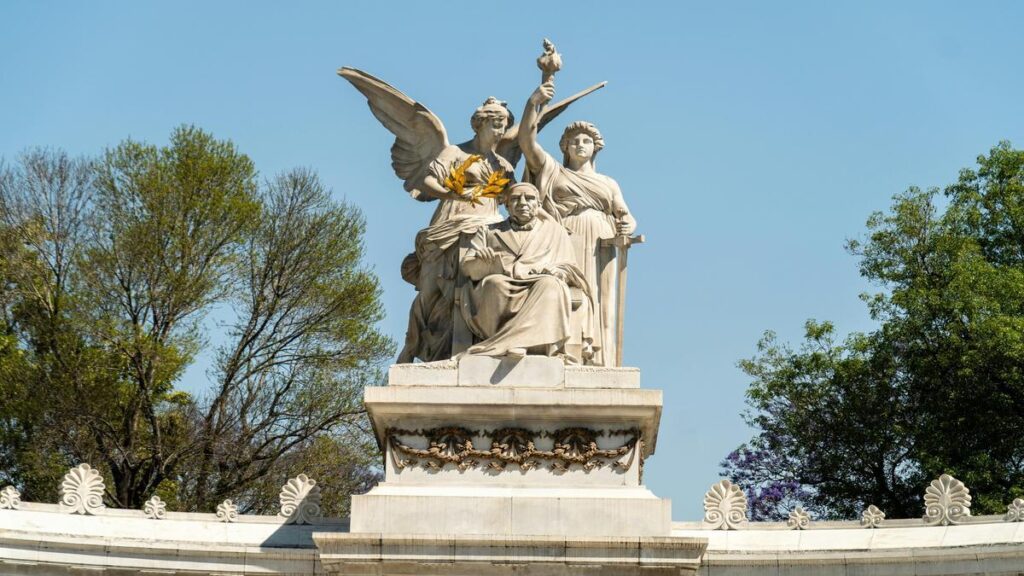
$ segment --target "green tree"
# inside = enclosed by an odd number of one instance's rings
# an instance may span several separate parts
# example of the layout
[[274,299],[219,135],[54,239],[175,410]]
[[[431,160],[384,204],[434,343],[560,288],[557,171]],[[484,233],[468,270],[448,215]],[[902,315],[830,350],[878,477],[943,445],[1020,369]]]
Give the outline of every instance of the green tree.
[[3,286],[0,292],[4,328],[12,355],[6,356],[0,381],[0,420],[3,481],[17,484],[27,499],[50,500],[70,461],[96,461],[88,425],[78,415],[94,402],[100,402],[106,385],[113,386],[117,369],[112,357],[88,341],[81,316],[77,314],[80,276],[76,273],[87,233],[94,176],[92,164],[56,151],[38,149],[25,152],[15,166],[0,166],[0,270]]
[[746,417],[759,433],[722,463],[728,475],[743,483],[765,516],[778,516],[769,503],[783,493],[813,507],[821,516],[847,517],[868,504],[876,504],[895,516],[916,516],[922,512],[921,495],[928,480],[947,472],[966,482],[974,497],[972,510],[978,513],[1004,512],[1006,503],[1024,493],[1024,431],[1019,416],[1024,408],[1024,152],[1002,143],[978,159],[977,170],[963,169],[957,182],[945,189],[946,208],[939,207],[940,191],[913,188],[895,198],[891,211],[870,216],[867,242],[849,241],[848,250],[861,258],[860,273],[884,289],[863,297],[880,328],[868,334],[853,334],[842,345],[832,341],[833,327],[809,322],[806,345],[797,353],[769,338],[762,342],[759,355],[739,365],[753,380],[748,396],[752,410]]
[[[360,395],[363,386],[380,378],[379,365],[391,352],[393,344],[373,327],[382,315],[376,278],[361,264],[363,221],[358,209],[332,200],[313,172],[296,169],[260,185],[253,163],[232,145],[193,127],[181,127],[164,148],[127,140],[95,161],[70,160],[62,153],[43,150],[26,153],[16,167],[3,169],[0,207],[4,208],[3,235],[4,311],[16,361],[0,356],[0,370],[19,371],[20,376],[0,385],[21,407],[0,412],[4,425],[0,455],[12,454],[11,480],[27,489],[26,498],[50,499],[56,479],[71,464],[87,460],[108,475],[108,500],[115,506],[136,507],[157,492],[180,510],[209,510],[226,497],[238,499],[244,510],[266,510],[270,505],[267,493],[253,488],[261,483],[282,484],[295,465],[330,441],[366,434]],[[234,316],[220,344],[208,388],[195,396],[178,389],[182,374],[208,339],[201,321],[212,312]],[[358,478],[374,470],[352,455],[364,468],[350,471]],[[346,442],[341,449],[361,450],[366,442]]]

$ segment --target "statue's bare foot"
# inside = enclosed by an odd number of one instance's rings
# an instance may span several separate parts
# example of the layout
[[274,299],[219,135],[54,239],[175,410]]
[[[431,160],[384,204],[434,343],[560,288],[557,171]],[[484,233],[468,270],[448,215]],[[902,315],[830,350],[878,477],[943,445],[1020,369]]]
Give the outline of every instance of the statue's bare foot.
[[525,357],[527,353],[526,349],[517,347],[515,348],[509,348],[507,351],[506,356],[510,358],[516,359],[520,359]]

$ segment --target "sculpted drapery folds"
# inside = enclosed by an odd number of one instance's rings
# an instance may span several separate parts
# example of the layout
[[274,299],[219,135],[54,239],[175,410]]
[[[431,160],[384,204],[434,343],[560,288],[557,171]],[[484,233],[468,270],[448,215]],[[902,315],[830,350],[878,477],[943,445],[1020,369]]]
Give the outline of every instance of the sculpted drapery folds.
[[[427,108],[385,82],[364,72],[346,67],[337,71],[365,96],[374,115],[397,138],[391,150],[392,166],[414,200],[439,202],[429,225],[416,235],[414,251],[402,261],[402,277],[416,287],[417,294],[411,307],[405,344],[398,358],[399,363],[440,360],[451,358],[455,308],[454,294],[458,269],[459,238],[464,234],[471,235],[481,228],[500,221],[496,198],[513,179],[513,171],[520,155],[518,138],[513,116],[503,102],[490,97],[474,113],[471,122],[475,137],[463,144],[450,145],[442,122]],[[561,113],[572,101],[599,88],[603,83],[548,107],[534,119],[535,131]]]
[[[590,355],[590,302],[588,297],[580,298],[579,309],[574,315],[571,287],[587,290],[585,279],[576,264],[572,244],[566,231],[560,224],[540,209],[540,196],[533,184],[521,183],[509,188],[506,198],[507,220],[478,229],[461,267],[472,281],[463,285],[463,316],[472,331],[481,341],[467,350],[471,354],[520,357],[528,353],[551,356],[565,356],[567,343],[571,340],[582,346],[584,358]],[[578,316],[583,320],[571,323],[569,318]],[[572,327],[583,324],[583,328],[577,332]]]
[[612,246],[602,246],[602,240],[630,234],[636,229],[636,223],[626,204],[616,180],[596,172],[594,161],[596,155],[604,146],[603,138],[595,126],[587,122],[573,122],[566,128],[560,141],[564,161],[558,162],[537,143],[537,120],[543,106],[554,96],[553,82],[544,82],[531,96],[524,112],[523,128],[519,133],[520,146],[527,159],[528,179],[536,185],[545,201],[545,208],[569,230],[577,261],[586,279],[588,288],[595,302],[596,324],[593,346],[595,350],[591,364],[612,366],[615,358],[616,278],[613,264],[616,255]]
[[501,219],[494,197],[472,197],[474,190],[480,190],[496,177],[511,180],[514,168],[505,158],[495,153],[494,148],[513,119],[504,104],[490,98],[474,113],[472,121],[475,136],[473,140],[462,145],[445,147],[428,168],[426,179],[428,190],[444,189],[445,194],[441,196],[429,226],[417,233],[414,250],[403,263],[403,277],[418,288],[410,311],[406,340],[398,362],[411,362],[416,358],[427,361],[449,358],[452,352],[454,289],[458,263],[458,240],[462,233],[469,233]]

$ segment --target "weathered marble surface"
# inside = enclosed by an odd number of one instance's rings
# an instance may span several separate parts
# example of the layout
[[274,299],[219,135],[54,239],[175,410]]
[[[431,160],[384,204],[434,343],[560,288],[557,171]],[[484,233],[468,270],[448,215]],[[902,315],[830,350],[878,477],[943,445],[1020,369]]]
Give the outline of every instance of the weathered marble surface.
[[642,432],[644,457],[650,456],[656,449],[662,402],[661,390],[638,389],[639,372],[627,369],[606,369],[561,367],[556,359],[527,356],[509,369],[505,360],[468,358],[458,367],[450,363],[446,367],[392,366],[393,386],[366,388],[364,399],[381,448],[387,448],[386,431],[390,428],[412,429],[456,425],[471,428],[486,427],[490,429],[513,426],[539,429],[575,425],[596,428],[637,428]]
[[575,388],[640,388],[640,369],[633,367],[613,367],[567,366],[557,359],[535,356],[529,356],[520,360],[467,355],[460,360],[448,360],[428,363],[394,364],[389,369],[388,385],[392,387],[399,386],[488,386],[511,387]]
[[752,523],[744,530],[730,531],[710,530],[698,523],[673,523],[672,535],[682,537],[700,536],[708,539],[708,550],[698,574],[711,576],[786,575],[797,576],[872,575],[910,576],[923,574],[949,576],[984,574],[991,575],[1018,575],[1024,565],[1024,524],[1003,522],[1000,516],[976,518],[972,524],[941,526],[928,526],[919,519],[887,520],[885,528],[865,529],[857,521],[816,523],[813,530],[792,530],[784,523]]
[[213,514],[192,514],[167,512],[162,520],[148,519],[143,511],[105,509],[93,515],[68,514],[57,505],[24,502],[20,510],[0,510],[0,576],[17,575],[115,574],[124,576],[138,574],[263,574],[296,575],[322,574],[312,536],[315,531],[346,531],[349,523],[344,519],[326,519],[315,525],[288,525],[283,517],[241,515],[236,523],[223,523]]
[[560,574],[579,576],[659,576],[694,574],[706,545],[704,538],[576,538],[528,536],[486,537],[440,537],[407,535],[395,536],[376,534],[316,534],[315,539],[321,550],[321,560],[326,570],[349,575],[411,574],[444,576],[453,575],[550,576]]
[[527,161],[527,174],[545,199],[545,210],[570,231],[576,261],[582,272],[595,305],[592,326],[586,326],[593,352],[590,364],[616,367],[622,363],[621,349],[625,303],[626,257],[632,242],[612,242],[617,237],[627,240],[636,228],[636,221],[627,206],[617,181],[596,171],[596,157],[606,143],[594,123],[582,121],[571,122],[565,129],[558,144],[562,155],[560,162],[543,150],[537,140],[539,115],[554,96],[554,82],[545,79],[530,97],[524,111],[519,142]]
[[571,489],[503,488],[485,487],[472,489],[460,486],[446,491],[434,486],[428,488],[381,485],[365,495],[353,497],[351,529],[353,533],[502,536],[533,535],[585,537],[665,537],[669,535],[671,522],[671,504],[643,488],[621,489]]
[[[625,285],[625,256],[635,224],[615,181],[594,172],[593,157],[602,144],[599,133],[588,123],[572,123],[563,136],[567,175],[552,179],[553,161],[545,168],[538,158],[546,157],[536,142],[536,133],[576,100],[604,86],[602,82],[552,105],[554,74],[561,68],[561,57],[547,39],[537,63],[542,72],[542,86],[528,101],[523,135],[506,103],[490,96],[471,116],[472,139],[454,146],[441,120],[425,106],[386,82],[354,67],[342,67],[337,72],[364,96],[374,116],[396,138],[391,150],[392,168],[414,199],[438,203],[427,227],[415,234],[414,251],[402,261],[402,277],[416,286],[417,293],[411,307],[405,343],[397,361],[404,363],[444,360],[466,352],[494,356],[547,355],[595,365],[620,365]],[[462,248],[463,240],[497,226],[509,226],[535,240]],[[515,167],[522,154],[521,145],[525,145],[538,186],[515,182]],[[530,260],[538,265],[497,268],[491,248],[522,261]],[[516,197],[528,185],[533,191],[531,214],[523,215]],[[497,203],[505,201],[509,219],[502,223]],[[571,296],[569,286],[582,291],[583,297]],[[533,245],[535,254],[524,254],[527,244]],[[541,250],[538,238],[547,238]]]
[[671,503],[654,495],[642,485],[642,460],[655,452],[662,400],[661,391],[640,389],[638,370],[570,367],[556,359],[530,356],[517,360],[467,356],[456,362],[392,366],[389,386],[367,388],[364,401],[385,456],[385,480],[366,495],[353,497],[352,531],[356,533],[412,534],[592,536],[613,537],[667,537],[670,531]]
[[[127,576],[146,574],[262,574],[299,575],[322,574],[347,555],[361,554],[368,574],[509,575],[514,568],[547,575],[586,573],[582,571],[605,561],[611,570],[594,574],[635,574],[641,553],[664,557],[670,566],[642,574],[687,575],[694,551],[707,542],[697,573],[709,576],[786,575],[913,575],[966,576],[980,574],[1016,576],[1024,565],[1024,523],[1005,521],[1002,516],[972,516],[969,524],[929,527],[921,519],[889,520],[880,529],[865,529],[856,521],[815,523],[810,530],[792,531],[783,523],[753,523],[738,531],[709,530],[702,522],[676,522],[671,525],[672,540],[657,538],[596,538],[423,535],[350,534],[345,520],[327,519],[316,525],[286,525],[282,517],[241,515],[238,523],[223,524],[212,514],[185,514],[168,512],[165,520],[148,520],[141,511],[106,509],[96,516],[63,513],[57,505],[23,502],[19,510],[0,510],[0,576],[92,574]],[[658,546],[674,540],[675,546]]]

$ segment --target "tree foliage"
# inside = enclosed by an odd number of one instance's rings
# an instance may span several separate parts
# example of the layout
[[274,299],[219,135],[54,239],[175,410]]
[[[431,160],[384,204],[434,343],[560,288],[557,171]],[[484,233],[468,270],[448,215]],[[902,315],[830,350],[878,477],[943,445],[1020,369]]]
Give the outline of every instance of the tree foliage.
[[[67,467],[83,460],[98,466],[108,477],[108,501],[118,507],[137,507],[155,492],[181,510],[209,510],[226,497],[236,498],[244,510],[269,510],[277,497],[266,486],[281,485],[298,464],[313,465],[312,454],[324,454],[328,445],[342,452],[317,469],[342,475],[335,484],[357,487],[376,471],[364,451],[369,446],[360,395],[363,386],[380,378],[379,365],[392,351],[392,343],[374,328],[381,315],[377,279],[361,264],[364,223],[358,209],[332,200],[313,172],[299,168],[260,184],[252,161],[233,146],[193,127],[181,127],[164,148],[127,140],[95,160],[75,160],[56,150],[31,150],[0,174],[0,263],[3,322],[0,326],[0,452],[0,478],[19,485],[27,499],[48,500]],[[190,393],[182,389],[181,377],[202,347],[210,346],[203,322],[211,314],[225,319],[208,385]],[[340,501],[329,512],[342,512],[346,504]]]
[[912,189],[895,197],[890,211],[870,215],[866,242],[850,241],[847,250],[860,257],[860,273],[883,289],[863,297],[879,329],[837,342],[832,324],[808,322],[805,342],[798,351],[777,342],[770,333],[760,342],[758,355],[739,364],[752,379],[747,419],[759,432],[722,463],[726,473],[749,490],[755,517],[776,518],[794,501],[810,506],[822,517],[850,517],[871,503],[897,518],[921,515],[923,490],[929,480],[947,472],[964,481],[972,491],[974,513],[1003,513],[1006,503],[1024,493],[1024,428],[1019,421],[1024,405],[1024,152],[1002,143],[978,159],[978,169],[965,169],[945,191]]

